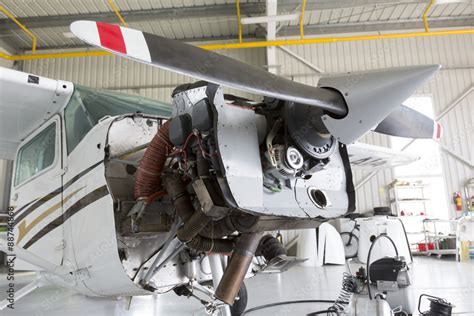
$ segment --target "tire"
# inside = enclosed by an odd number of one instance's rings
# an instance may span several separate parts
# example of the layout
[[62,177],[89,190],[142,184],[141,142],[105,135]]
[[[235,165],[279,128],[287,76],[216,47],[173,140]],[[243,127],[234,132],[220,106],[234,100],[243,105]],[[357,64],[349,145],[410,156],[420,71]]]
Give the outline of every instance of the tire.
[[374,207],[374,215],[392,216],[392,211],[390,207]]
[[[345,253],[345,258],[348,259],[357,256],[358,251],[359,241],[358,237],[351,233],[347,232],[344,232],[340,234],[342,239]],[[352,234],[351,244],[348,244],[348,243],[351,236]]]
[[236,299],[233,305],[230,307],[232,316],[241,316],[246,309],[248,300],[247,290],[244,282],[242,285],[238,293],[238,300]]

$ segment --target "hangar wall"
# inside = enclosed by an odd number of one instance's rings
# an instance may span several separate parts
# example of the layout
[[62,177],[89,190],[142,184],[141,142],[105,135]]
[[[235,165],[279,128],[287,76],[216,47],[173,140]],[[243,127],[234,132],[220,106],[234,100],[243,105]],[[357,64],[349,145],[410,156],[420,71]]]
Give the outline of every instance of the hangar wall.
[[[390,67],[437,63],[443,64],[444,68],[438,75],[418,91],[419,94],[429,94],[433,96],[436,114],[440,114],[445,109],[465,91],[474,85],[474,37],[469,35],[461,36],[438,37],[340,43],[286,47],[305,59],[328,73],[333,73]],[[166,102],[170,102],[170,93],[177,84],[193,81],[191,78],[154,68],[118,57],[93,57],[85,58],[41,60],[25,61],[22,70],[48,77],[66,80],[93,87],[118,90],[129,93],[138,93],[144,96]],[[474,107],[468,105],[474,103],[474,93],[471,93],[441,120],[444,130],[443,147],[455,153],[456,157],[443,150],[442,155],[447,191],[447,195],[455,191],[461,191],[465,181],[474,176],[472,164],[474,160],[474,151],[466,145],[474,142]],[[379,172],[357,191],[357,209],[362,212],[370,210],[377,206],[388,205],[388,196],[385,186],[394,179],[391,169]],[[277,50],[277,58],[280,74],[300,82],[317,85],[318,73],[281,50]],[[260,67],[266,64],[265,49],[243,49],[222,51],[223,54]],[[376,145],[389,146],[388,137],[374,133],[365,136],[362,141]],[[367,176],[367,172],[355,171],[355,185],[359,183]],[[240,92],[230,91],[239,95],[248,96]]]

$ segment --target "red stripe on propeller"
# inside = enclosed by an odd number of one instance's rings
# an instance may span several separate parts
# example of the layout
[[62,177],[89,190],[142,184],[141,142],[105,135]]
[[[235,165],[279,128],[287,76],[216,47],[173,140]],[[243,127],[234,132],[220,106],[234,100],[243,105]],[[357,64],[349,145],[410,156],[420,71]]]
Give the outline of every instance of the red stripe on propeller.
[[121,30],[119,26],[100,22],[96,22],[98,30],[101,46],[126,55],[126,48],[123,36]]

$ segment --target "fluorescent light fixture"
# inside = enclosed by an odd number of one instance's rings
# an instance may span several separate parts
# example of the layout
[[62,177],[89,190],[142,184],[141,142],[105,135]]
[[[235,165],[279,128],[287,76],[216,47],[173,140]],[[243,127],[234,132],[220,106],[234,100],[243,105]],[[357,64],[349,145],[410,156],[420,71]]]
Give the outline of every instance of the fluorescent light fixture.
[[255,24],[273,22],[291,21],[299,18],[299,13],[294,13],[296,14],[277,15],[271,16],[263,16],[249,17],[241,18],[241,24],[245,25],[246,24]]

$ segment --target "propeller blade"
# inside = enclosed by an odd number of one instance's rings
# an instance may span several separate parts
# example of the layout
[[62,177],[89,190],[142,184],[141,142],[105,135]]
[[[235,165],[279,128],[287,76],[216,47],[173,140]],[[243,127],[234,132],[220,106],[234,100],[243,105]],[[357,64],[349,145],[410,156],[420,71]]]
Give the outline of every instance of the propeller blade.
[[118,55],[133,59],[162,68],[210,82],[269,97],[311,105],[343,117],[348,113],[343,97],[337,92],[330,89],[309,86],[292,81],[270,73],[262,69],[230,58],[216,53],[174,40],[119,26],[99,22],[87,21],[77,21],[70,24],[71,32],[80,39],[88,43]]
[[398,107],[377,126],[374,130],[376,132],[388,135],[401,137],[423,139],[439,139],[441,136],[441,126],[438,122],[407,106],[403,105]]

